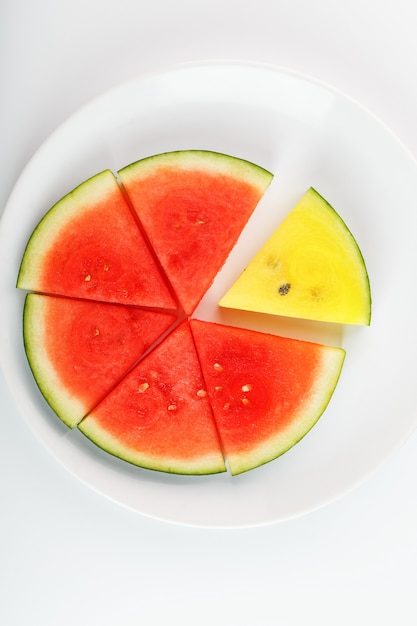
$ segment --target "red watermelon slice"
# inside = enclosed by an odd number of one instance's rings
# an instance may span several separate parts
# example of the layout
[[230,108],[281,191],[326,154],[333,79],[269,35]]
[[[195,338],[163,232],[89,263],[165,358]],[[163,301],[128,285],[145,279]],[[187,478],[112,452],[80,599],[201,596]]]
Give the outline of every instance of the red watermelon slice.
[[240,159],[208,151],[189,150],[161,154],[138,161],[121,170],[119,174],[122,183],[156,253],[187,315],[191,314],[221,268],[247,222],[272,179],[272,175],[261,167]]
[[96,444],[110,453],[136,465],[156,470],[182,474],[207,474],[225,471],[225,465],[202,376],[188,321],[184,320],[168,337],[137,365],[126,377],[79,425],[80,430]]
[[176,302],[170,292],[153,256],[142,235],[114,175],[109,171],[103,171],[80,185],[54,205],[36,227],[28,243],[22,262],[17,283],[18,287],[33,291],[109,302],[175,309]]
[[301,439],[317,421],[329,402],[337,383],[345,355],[344,350],[298,340],[207,322],[192,320],[191,325],[211,405],[226,457],[232,474],[239,474],[272,460],[285,452]]
[[68,426],[73,427],[94,407],[138,360],[169,328],[176,320],[176,316],[123,306],[34,294],[27,294],[24,311],[24,342],[29,363],[40,390],[53,410]]

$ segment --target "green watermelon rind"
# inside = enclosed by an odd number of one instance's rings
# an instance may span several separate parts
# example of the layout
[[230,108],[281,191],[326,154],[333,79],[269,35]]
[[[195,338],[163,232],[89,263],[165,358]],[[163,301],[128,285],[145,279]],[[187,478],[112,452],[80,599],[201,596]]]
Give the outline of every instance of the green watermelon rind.
[[189,459],[181,460],[179,459],[155,456],[135,451],[124,445],[113,437],[105,430],[101,428],[93,421],[85,420],[81,421],[78,425],[78,429],[94,444],[106,452],[124,461],[143,469],[182,475],[205,475],[222,473],[226,471],[226,466],[224,462],[220,463],[218,455],[203,456],[199,455],[193,460]]
[[155,172],[157,167],[172,167],[183,170],[192,170],[197,168],[209,173],[229,175],[254,185],[264,192],[270,184],[273,178],[273,174],[260,166],[244,159],[209,150],[179,150],[159,154],[143,158],[128,165],[118,171],[118,175],[127,180],[131,179],[138,180],[142,177],[146,177]]
[[302,404],[288,427],[252,449],[240,454],[228,454],[229,467],[232,475],[237,475],[270,462],[287,452],[304,438],[320,419],[327,407],[333,395],[340,377],[346,353],[343,348],[322,346],[322,361],[320,370],[316,375],[315,382],[309,393],[308,397]]
[[29,365],[38,387],[49,406],[64,423],[70,428],[74,428],[86,413],[87,406],[68,392],[63,382],[58,376],[56,370],[49,357],[43,339],[48,330],[42,323],[43,319],[44,301],[33,294],[26,294],[23,313],[23,333],[24,347]]
[[344,244],[350,248],[352,259],[356,259],[356,270],[361,277],[362,289],[366,306],[366,311],[360,321],[361,324],[370,326],[372,314],[372,298],[369,275],[363,254],[353,234],[339,213],[334,208],[314,187],[310,187],[307,193],[315,197],[316,201],[320,203],[322,207],[332,215],[335,223],[339,224],[340,230],[343,236]]

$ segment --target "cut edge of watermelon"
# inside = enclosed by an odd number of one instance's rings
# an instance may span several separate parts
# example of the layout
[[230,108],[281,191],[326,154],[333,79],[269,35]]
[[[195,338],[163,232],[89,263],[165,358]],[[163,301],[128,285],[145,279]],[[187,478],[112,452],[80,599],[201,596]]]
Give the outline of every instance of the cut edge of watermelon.
[[[105,400],[105,399],[130,373],[133,370],[153,351],[181,324],[183,318],[181,316],[177,316],[176,318],[169,326],[135,361],[118,379],[108,390],[105,395],[96,402],[74,425],[74,427],[77,426],[96,409],[99,404]],[[163,310],[162,311],[156,310],[155,312],[174,316],[174,312]]]
[[58,298],[75,300],[100,304],[114,306],[122,306],[126,308],[136,309],[141,311],[158,313],[171,315],[183,319],[181,318],[185,315],[179,305],[178,308],[173,308],[143,305],[139,304],[125,303],[108,300],[104,300],[97,298],[87,298],[69,295],[69,296],[53,291],[28,289],[24,288],[19,288],[24,294],[24,298],[32,294],[41,296]]
[[[151,243],[148,235],[134,207],[131,199],[120,178],[119,171],[113,175],[115,175],[119,188],[128,208],[142,237],[146,244],[154,263],[163,279],[170,295],[173,301],[176,305],[176,311],[181,315],[185,315],[181,304],[173,286],[162,264]],[[160,309],[163,311],[169,311],[169,309]]]

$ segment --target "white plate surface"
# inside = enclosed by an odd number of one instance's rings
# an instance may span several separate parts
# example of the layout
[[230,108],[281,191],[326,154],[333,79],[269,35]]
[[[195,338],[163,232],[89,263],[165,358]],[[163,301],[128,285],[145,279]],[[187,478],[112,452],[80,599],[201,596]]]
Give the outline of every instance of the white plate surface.
[[[378,467],[413,432],[417,422],[417,390],[414,355],[417,347],[415,303],[417,164],[403,146],[378,120],[356,103],[318,82],[279,68],[242,63],[210,62],[178,67],[163,73],[144,76],[113,89],[77,112],[44,143],[26,167],[16,185],[2,217],[0,229],[0,306],[1,364],[19,410],[47,449],[76,477],[109,498],[142,514],[177,523],[206,527],[234,528],[272,523],[309,512],[346,493]],[[205,477],[173,476],[136,468],[101,451],[75,430],[70,432],[45,404],[31,375],[23,348],[21,323],[24,294],[14,288],[24,246],[38,220],[55,201],[90,176],[107,167],[114,171],[135,160],[164,151],[193,148],[214,150],[245,158],[273,171],[275,179],[225,266],[197,311],[198,316],[341,346],[348,352],[341,378],[330,405],[313,430],[288,453],[267,465],[234,478],[227,474]],[[216,302],[280,221],[309,187],[314,186],[339,212],[356,237],[365,258],[370,277],[373,299],[373,316],[370,328],[334,326],[217,311]]]

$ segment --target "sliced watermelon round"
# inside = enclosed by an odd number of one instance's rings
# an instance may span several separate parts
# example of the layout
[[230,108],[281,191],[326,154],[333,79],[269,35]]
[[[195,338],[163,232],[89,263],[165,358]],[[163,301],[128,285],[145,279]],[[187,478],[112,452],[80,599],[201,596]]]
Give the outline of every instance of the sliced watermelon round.
[[115,177],[110,171],[103,171],[80,185],[54,205],[36,227],[28,243],[22,261],[17,282],[19,288],[45,293],[91,299],[101,301],[174,309],[177,305],[124,197]]
[[211,152],[192,150],[161,154],[135,163],[119,171],[123,189],[111,172],[105,171],[88,180],[58,202],[39,223],[29,241],[22,260],[17,286],[37,293],[27,294],[24,312],[24,338],[28,361],[43,396],[65,424],[78,428],[97,445],[112,454],[141,467],[180,474],[208,474],[226,471],[225,458],[233,474],[239,474],[276,458],[300,440],[318,420],[330,400],[339,377],[345,354],[341,349],[189,318],[224,262],[270,182],[273,175],[247,161]]
[[28,294],[25,301],[24,314],[24,342],[28,361],[41,392],[53,410],[69,427],[74,427],[110,390],[142,356],[176,321],[176,317],[170,314],[141,310],[130,307],[34,294]]
[[79,425],[79,429],[97,445],[112,454],[134,464],[150,469],[181,474],[208,474],[226,471],[225,464],[188,321],[184,320],[172,333],[134,368]]
[[211,405],[230,470],[233,475],[244,472],[272,460],[285,452],[300,440],[315,424],[325,409],[337,384],[345,354],[343,349],[198,320],[191,320],[191,325]]
[[188,150],[161,154],[138,161],[119,171],[121,181],[159,259],[187,315],[191,314],[221,268],[247,222],[272,179],[272,174],[260,167],[241,159],[209,151]]

